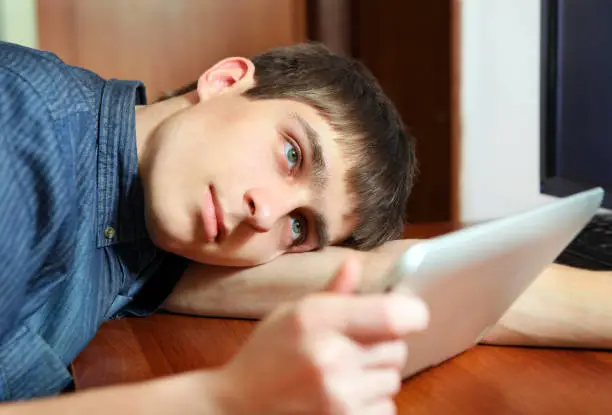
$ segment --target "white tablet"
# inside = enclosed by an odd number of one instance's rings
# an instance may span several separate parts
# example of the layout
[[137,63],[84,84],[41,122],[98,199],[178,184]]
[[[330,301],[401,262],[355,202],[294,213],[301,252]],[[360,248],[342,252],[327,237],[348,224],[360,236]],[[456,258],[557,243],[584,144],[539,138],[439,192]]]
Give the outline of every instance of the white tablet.
[[408,336],[409,362],[403,374],[407,377],[429,367],[434,366],[465,351],[478,343],[487,330],[495,324],[518,297],[573,239],[598,210],[603,198],[603,190],[599,188],[557,200],[545,206],[512,216],[471,227],[436,238],[428,239],[411,246],[400,258],[387,275],[373,291],[411,291],[424,299],[430,310],[430,325],[426,331]]

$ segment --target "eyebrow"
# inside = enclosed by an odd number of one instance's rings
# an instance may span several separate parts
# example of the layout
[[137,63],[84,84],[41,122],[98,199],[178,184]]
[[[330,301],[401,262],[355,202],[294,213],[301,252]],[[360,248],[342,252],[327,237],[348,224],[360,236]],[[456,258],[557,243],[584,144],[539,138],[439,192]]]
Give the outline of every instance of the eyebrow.
[[315,221],[315,226],[317,238],[317,250],[322,249],[328,245],[329,243],[328,226],[326,221],[323,215],[316,211],[314,215]]
[[[328,170],[323,154],[320,137],[317,131],[314,130],[311,125],[298,114],[295,113],[291,116],[298,121],[305,134],[310,147],[312,168],[311,171],[312,183],[316,192],[320,194],[327,185],[329,177]],[[317,237],[317,249],[321,249],[329,244],[328,224],[324,216],[319,212],[315,212],[314,216],[315,220],[315,226]]]
[[316,186],[317,190],[322,190],[327,186],[328,180],[328,169],[323,154],[320,137],[317,131],[314,130],[311,125],[298,114],[295,113],[291,115],[298,121],[306,136],[311,152],[312,166],[311,173],[313,180],[313,184]]

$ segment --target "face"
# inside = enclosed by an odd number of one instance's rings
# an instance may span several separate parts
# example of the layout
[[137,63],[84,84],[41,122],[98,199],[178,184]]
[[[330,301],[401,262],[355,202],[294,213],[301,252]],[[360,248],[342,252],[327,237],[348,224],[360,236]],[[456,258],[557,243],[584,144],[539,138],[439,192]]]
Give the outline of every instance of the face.
[[165,118],[148,138],[146,166],[142,173],[146,197],[147,227],[154,242],[161,248],[199,262],[228,266],[246,266],[264,263],[284,253],[309,251],[345,239],[355,227],[352,202],[345,181],[346,170],[350,167],[335,140],[336,134],[324,118],[308,105],[290,100],[248,100],[241,93],[253,85],[251,62],[242,61],[237,65],[204,74],[199,82],[197,102]]

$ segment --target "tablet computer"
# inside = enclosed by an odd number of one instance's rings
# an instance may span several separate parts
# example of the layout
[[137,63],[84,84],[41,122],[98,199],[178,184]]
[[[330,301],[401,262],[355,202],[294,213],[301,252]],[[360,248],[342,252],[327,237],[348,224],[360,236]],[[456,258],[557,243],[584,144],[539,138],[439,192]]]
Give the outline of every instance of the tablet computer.
[[435,238],[424,240],[408,248],[375,287],[369,287],[368,291],[380,292],[384,291],[411,292],[423,298],[430,310],[430,325],[424,332],[411,334],[407,338],[409,350],[408,364],[403,373],[406,378],[429,367],[437,365],[467,350],[480,341],[490,327],[498,321],[520,295],[572,240],[597,212],[604,194],[602,189],[598,188],[554,201],[547,205],[518,214],[467,228]]

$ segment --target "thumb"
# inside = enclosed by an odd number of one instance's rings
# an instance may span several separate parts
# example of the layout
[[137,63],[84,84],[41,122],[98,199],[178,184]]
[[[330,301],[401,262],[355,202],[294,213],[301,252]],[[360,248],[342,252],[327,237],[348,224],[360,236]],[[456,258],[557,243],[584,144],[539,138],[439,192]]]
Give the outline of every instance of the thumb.
[[360,284],[362,268],[361,263],[356,256],[349,256],[341,265],[326,287],[325,291],[341,294],[349,294],[355,292],[358,288]]

